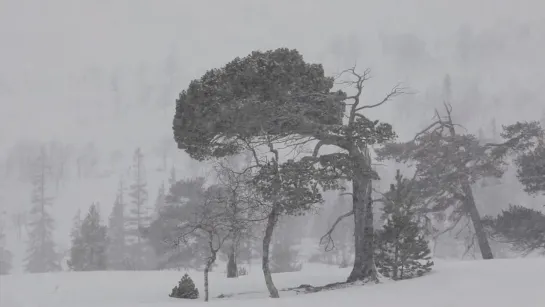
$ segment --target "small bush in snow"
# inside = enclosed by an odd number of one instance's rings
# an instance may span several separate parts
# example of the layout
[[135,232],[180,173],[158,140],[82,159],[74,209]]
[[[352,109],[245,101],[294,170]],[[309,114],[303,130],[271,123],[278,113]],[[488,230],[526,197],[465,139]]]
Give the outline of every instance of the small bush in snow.
[[247,269],[244,267],[240,267],[238,270],[238,276],[243,276],[248,275]]
[[171,292],[170,297],[185,299],[197,299],[199,296],[199,292],[194,283],[188,274],[186,273],[179,282],[178,286],[175,286],[172,290],[172,294]]

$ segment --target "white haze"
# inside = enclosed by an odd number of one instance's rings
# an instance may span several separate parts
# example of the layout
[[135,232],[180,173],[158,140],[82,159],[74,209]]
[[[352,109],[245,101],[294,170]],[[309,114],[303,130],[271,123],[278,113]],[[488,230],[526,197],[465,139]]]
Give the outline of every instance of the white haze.
[[[285,47],[298,49],[309,62],[323,62],[329,75],[357,63],[360,68],[371,68],[373,76],[366,88],[365,99],[370,102],[377,101],[396,83],[403,82],[414,94],[398,98],[382,108],[373,111],[373,116],[392,123],[401,138],[407,138],[430,119],[434,107],[441,103],[441,88],[444,76],[449,73],[452,78],[455,113],[458,121],[472,132],[487,125],[494,116],[499,124],[528,119],[540,119],[545,111],[545,57],[545,0],[416,0],[412,1],[312,0],[235,0],[224,1],[146,0],[0,0],[0,158],[20,140],[45,141],[56,140],[81,146],[93,141],[100,152],[107,155],[113,150],[121,149],[129,153],[139,145],[150,152],[160,138],[170,138],[175,97],[192,79],[198,78],[208,69],[220,66],[237,56],[245,56],[253,50]],[[71,218],[78,207],[84,208],[97,199],[106,204],[113,202],[117,177],[107,182],[84,185],[68,184],[55,206],[55,218],[59,221],[58,236],[66,248]],[[11,213],[28,204],[29,190],[15,192],[4,187],[0,206]],[[185,170],[184,177],[201,173],[185,154],[177,152],[175,160]],[[115,116],[115,96],[112,83],[114,76],[117,80],[122,107],[120,116]],[[465,62],[460,59],[458,47],[463,40],[468,42],[470,57]],[[391,53],[385,46],[388,39],[402,45]],[[151,200],[159,181],[149,177]],[[172,84],[167,79],[167,64],[172,70]],[[90,195],[96,199],[80,199]],[[132,163],[127,155],[126,166]]]

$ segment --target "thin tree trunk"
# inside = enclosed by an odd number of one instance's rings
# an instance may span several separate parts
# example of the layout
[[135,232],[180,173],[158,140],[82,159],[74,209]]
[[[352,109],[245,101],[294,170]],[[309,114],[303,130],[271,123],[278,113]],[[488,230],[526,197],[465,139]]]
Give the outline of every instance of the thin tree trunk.
[[204,272],[204,288],[205,296],[204,301],[207,302],[209,301],[209,274],[211,266],[212,266],[216,259],[216,253],[214,252],[212,252],[212,254],[208,260],[205,267]]
[[394,261],[392,279],[397,280],[398,276],[398,254],[399,256],[398,247],[398,242],[394,243],[396,244],[394,254]]
[[355,257],[353,269],[346,281],[351,282],[361,280],[366,281],[371,280],[378,281],[374,258],[374,236],[373,217],[371,193],[372,189],[371,183],[371,179],[356,173],[353,180],[353,204],[355,228],[354,232],[355,244]]
[[483,224],[474,199],[472,190],[469,184],[463,184],[463,189],[465,196],[465,205],[467,210],[470,215],[477,238],[478,243],[481,254],[483,259],[488,260],[494,258]]
[[209,271],[209,266],[208,262],[204,270],[204,288],[205,296],[204,301],[207,302],[208,302],[209,298],[209,283],[208,279]]
[[279,298],[279,293],[277,289],[274,284],[270,270],[269,262],[269,258],[270,246],[273,233],[278,217],[277,208],[275,203],[272,209],[268,216],[267,223],[263,240],[262,268],[267,288],[270,294],[270,298]]

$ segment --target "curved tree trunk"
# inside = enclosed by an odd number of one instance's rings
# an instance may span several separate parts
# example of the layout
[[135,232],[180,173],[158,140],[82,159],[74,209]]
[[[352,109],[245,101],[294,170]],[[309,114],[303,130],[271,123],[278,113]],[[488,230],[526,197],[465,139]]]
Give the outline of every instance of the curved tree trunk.
[[357,173],[353,180],[353,204],[355,228],[354,232],[355,244],[355,258],[353,268],[347,280],[349,282],[360,281],[378,281],[377,273],[374,261],[374,238],[373,215],[373,210],[371,195],[372,188],[371,183],[371,178],[366,178]]
[[463,189],[465,196],[464,203],[472,221],[481,254],[483,259],[488,260],[494,258],[488,239],[487,235],[484,228],[478,209],[477,209],[472,190],[469,184],[465,183],[467,184],[463,184]]
[[209,274],[211,266],[212,266],[216,259],[216,253],[214,252],[212,252],[212,254],[208,260],[205,267],[204,272],[204,290],[205,294],[204,301],[207,302],[208,302],[209,298]]
[[273,233],[278,217],[276,205],[273,205],[273,209],[271,211],[268,216],[267,223],[263,240],[262,266],[266,284],[268,290],[271,298],[279,298],[279,294],[277,289],[274,284],[270,270],[269,262],[269,258],[270,246]]

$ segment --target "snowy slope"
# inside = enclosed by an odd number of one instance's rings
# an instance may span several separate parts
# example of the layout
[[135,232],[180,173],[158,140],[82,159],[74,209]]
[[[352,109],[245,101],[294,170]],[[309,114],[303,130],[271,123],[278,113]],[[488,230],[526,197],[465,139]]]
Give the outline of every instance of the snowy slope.
[[[545,259],[515,259],[507,260],[453,262],[438,262],[432,274],[418,279],[396,282],[386,281],[378,285],[358,286],[346,289],[310,294],[281,293],[282,298],[275,300],[267,298],[265,286],[260,271],[256,268],[247,276],[236,279],[227,279],[219,270],[211,275],[211,306],[295,306],[299,307],[344,306],[393,307],[399,306],[408,307],[485,307],[489,306],[500,307],[545,307],[545,298],[542,294],[545,287]],[[0,307],[144,307],[193,306],[203,304],[202,300],[192,301],[168,298],[169,291],[181,276],[183,272],[94,272],[90,273],[71,273],[5,276],[0,279]],[[343,280],[348,274],[348,270],[308,264],[302,272],[294,273],[275,274],[274,279],[279,288],[293,287],[302,284],[318,285]],[[202,275],[194,272],[193,277],[202,294]],[[216,299],[219,294],[238,294],[228,299]]]
[[[96,145],[103,168],[113,151],[123,151],[121,166],[125,171],[131,164],[132,151],[140,145],[146,157],[151,205],[160,182],[168,177],[168,173],[153,172],[159,163],[153,160],[154,150],[161,138],[171,137],[173,104],[178,92],[207,69],[222,65],[236,56],[244,56],[252,50],[286,47],[299,49],[308,61],[324,63],[328,74],[333,74],[357,62],[360,69],[371,68],[373,77],[365,94],[365,102],[379,101],[392,85],[402,81],[415,94],[397,98],[393,103],[369,112],[370,117],[393,123],[401,138],[411,137],[423,122],[427,123],[435,105],[443,101],[437,97],[441,90],[444,73],[448,72],[452,78],[456,100],[471,102],[473,112],[467,112],[463,105],[454,108],[464,125],[472,132],[495,116],[499,124],[513,121],[513,113],[520,119],[536,119],[543,107],[543,58],[540,51],[545,44],[542,0],[526,0],[515,5],[509,1],[479,0],[480,6],[490,8],[484,16],[471,0],[380,1],[372,5],[357,0],[329,1],[242,1],[192,1],[163,0],[160,5],[147,1],[2,0],[0,7],[0,40],[3,48],[0,60],[0,172],[4,163],[3,155],[17,142],[25,139],[43,142],[54,140],[79,147],[91,142]],[[93,202],[100,202],[104,218],[109,214],[121,172],[116,169],[110,177],[79,180],[69,176],[57,196],[51,211],[56,223],[55,239],[61,252],[70,247],[69,234],[72,218],[78,208],[84,210]],[[27,237],[17,238],[10,221],[13,214],[28,210],[30,194],[29,185],[11,182],[0,182],[0,212],[7,221],[7,246],[15,255],[14,271],[20,270]],[[171,153],[170,162],[181,172],[180,177],[202,175],[203,171],[180,150]],[[531,202],[502,186],[508,193],[492,214],[511,203]],[[388,51],[385,42],[398,35],[415,35],[406,47],[402,44]],[[459,61],[460,48],[465,46],[471,57],[466,61]],[[413,23],[406,15],[415,15],[426,23]],[[391,177],[380,175],[386,188]],[[403,48],[415,51],[414,59]]]

